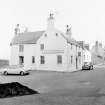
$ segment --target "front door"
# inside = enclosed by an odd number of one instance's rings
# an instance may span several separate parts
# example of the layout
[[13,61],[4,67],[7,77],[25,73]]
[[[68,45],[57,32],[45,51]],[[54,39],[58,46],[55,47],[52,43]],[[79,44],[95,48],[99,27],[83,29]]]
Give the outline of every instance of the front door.
[[23,65],[24,61],[24,56],[19,56],[19,65]]

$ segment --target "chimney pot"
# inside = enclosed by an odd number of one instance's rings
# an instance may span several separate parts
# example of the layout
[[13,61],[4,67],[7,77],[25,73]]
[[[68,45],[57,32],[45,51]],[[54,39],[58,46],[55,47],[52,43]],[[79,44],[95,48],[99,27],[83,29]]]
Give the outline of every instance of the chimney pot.
[[18,35],[16,34],[20,33],[19,24],[17,24],[15,29],[14,30],[15,35]]

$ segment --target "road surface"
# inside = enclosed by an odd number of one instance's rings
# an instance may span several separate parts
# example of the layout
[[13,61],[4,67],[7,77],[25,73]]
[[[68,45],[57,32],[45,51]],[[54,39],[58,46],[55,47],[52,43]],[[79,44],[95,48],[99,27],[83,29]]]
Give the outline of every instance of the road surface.
[[96,67],[94,68],[96,69],[89,71],[81,71],[69,73],[59,72],[53,72],[39,71],[31,72],[31,74],[29,75],[23,76],[15,75],[11,75],[5,76],[1,75],[0,80],[1,83],[10,82],[19,82],[33,89],[37,90],[42,94],[36,95],[25,96],[19,97],[3,99],[0,99],[0,105],[104,105],[105,103],[105,67],[104,65],[100,65]]

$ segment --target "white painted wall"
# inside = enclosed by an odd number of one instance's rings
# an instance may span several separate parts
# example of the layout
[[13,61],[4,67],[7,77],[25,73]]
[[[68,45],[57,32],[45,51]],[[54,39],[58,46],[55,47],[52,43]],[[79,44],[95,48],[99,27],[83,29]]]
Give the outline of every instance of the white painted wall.
[[[68,47],[67,50],[68,59],[67,57],[68,61],[68,63],[67,70],[71,72],[72,71],[74,71],[82,69],[83,59],[83,55],[82,57],[83,53],[83,49],[80,47],[79,49],[79,45],[76,49],[76,45],[72,45],[72,49],[71,50],[71,45],[69,42],[67,46]],[[76,70],[76,56],[78,60],[77,59],[77,64],[78,68]],[[73,56],[73,62],[71,65],[71,56]],[[81,52],[81,56],[78,56],[78,52]]]
[[[76,45],[72,45],[72,49],[71,50],[71,46],[61,34],[60,36],[60,32],[56,30],[54,32],[54,29],[52,33],[52,31],[46,31],[42,36],[37,42],[37,44],[24,44],[24,52],[22,53],[19,52],[19,45],[13,45],[11,48],[11,57],[10,64],[13,65],[19,64],[19,55],[22,56],[20,55],[24,56],[24,66],[25,68],[29,68],[33,70],[43,70],[60,71],[69,71],[69,72],[77,70],[76,69],[76,55],[78,58],[78,70],[82,68],[83,58],[84,57],[78,57],[78,52],[80,51],[82,55],[83,53],[83,52],[82,48],[77,47],[77,49],[76,50]],[[57,55],[62,55],[62,64],[57,64]],[[40,64],[40,56],[45,56],[45,64]],[[40,44],[44,44],[44,49],[43,52],[40,48]],[[35,62],[33,65],[32,60],[32,56],[35,56]],[[73,64],[71,64],[71,56],[73,56]],[[79,59],[81,59],[81,64],[79,63]],[[45,34],[47,34],[47,37],[45,37]],[[56,36],[56,34],[57,32],[58,36]]]
[[32,56],[35,56],[35,61],[36,59],[36,44],[24,44],[24,51],[23,52],[19,52],[19,45],[15,45],[11,46],[11,52],[10,65],[19,65],[19,56],[24,56],[24,67],[27,68],[36,69],[36,61],[33,65],[32,60]]
[[19,49],[18,45],[12,45],[11,48],[10,61],[10,65],[18,65],[19,63],[19,57],[18,59],[19,53]]
[[[67,41],[60,35],[59,31],[55,30],[56,31],[46,31],[40,39],[38,40],[37,45],[37,57],[38,57],[37,61],[38,59],[37,64],[37,68],[40,70],[46,70],[61,71],[65,71],[67,67],[67,60],[66,51],[66,47]],[[62,55],[62,64],[57,64],[57,55]],[[45,64],[40,64],[40,57],[41,55],[45,56]],[[44,44],[44,51],[41,51],[40,48],[40,44]],[[45,34],[47,34],[47,37],[45,37]],[[58,35],[59,36],[56,36],[56,32]]]
[[[27,68],[34,69],[35,71],[36,67],[36,44],[25,44],[24,47],[24,67]],[[35,56],[35,63],[32,63],[32,56]]]
[[91,62],[91,52],[85,49],[84,56],[84,61],[87,62]]

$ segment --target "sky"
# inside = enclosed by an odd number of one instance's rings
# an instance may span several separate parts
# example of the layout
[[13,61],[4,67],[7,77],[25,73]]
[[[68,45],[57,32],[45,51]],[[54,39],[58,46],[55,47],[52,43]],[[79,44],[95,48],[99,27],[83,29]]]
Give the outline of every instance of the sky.
[[16,24],[20,24],[21,28],[28,27],[28,29],[29,31],[46,30],[47,26],[47,19],[49,15],[50,12],[53,12],[55,17],[55,24],[56,28],[57,28],[63,32],[67,31],[66,30],[66,26],[67,24],[71,24],[72,28],[72,37],[73,37],[77,40],[82,40],[86,42],[84,43],[89,43],[91,47],[95,42],[97,39],[100,43],[101,41],[104,46],[105,44],[105,0],[0,0],[0,37],[1,35],[0,42],[0,59],[10,59],[10,43],[14,35],[14,29],[16,25]]

